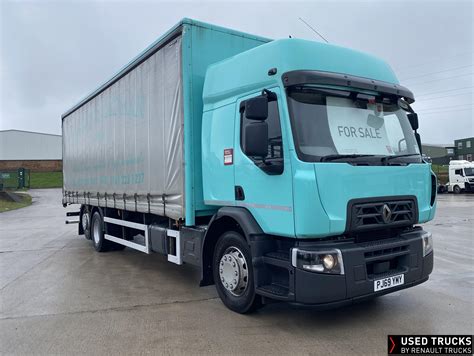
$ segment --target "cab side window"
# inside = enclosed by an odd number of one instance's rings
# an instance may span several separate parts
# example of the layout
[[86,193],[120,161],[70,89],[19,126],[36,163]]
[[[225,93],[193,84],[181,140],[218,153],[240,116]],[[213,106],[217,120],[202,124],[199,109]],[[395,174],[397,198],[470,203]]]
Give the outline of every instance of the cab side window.
[[[265,120],[268,126],[268,140],[267,157],[261,157],[249,156],[250,159],[260,168],[268,174],[273,175],[283,173],[283,148],[281,126],[278,106],[278,102],[276,100],[268,102],[268,118]],[[240,135],[240,143],[242,148],[244,138],[243,134],[245,126],[252,124],[253,120],[247,119],[245,115],[245,106],[243,101],[240,107],[241,124]]]

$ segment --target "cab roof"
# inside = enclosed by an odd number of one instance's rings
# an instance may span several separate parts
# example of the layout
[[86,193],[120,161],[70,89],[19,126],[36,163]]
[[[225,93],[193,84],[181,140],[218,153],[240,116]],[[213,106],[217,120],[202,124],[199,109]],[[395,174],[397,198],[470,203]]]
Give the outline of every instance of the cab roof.
[[[278,83],[278,80],[284,73],[297,70],[315,71],[345,74],[397,85],[400,83],[390,66],[384,61],[372,55],[344,47],[312,41],[299,39],[280,39],[267,43],[214,64],[210,65],[207,71],[203,94],[204,104],[210,104],[230,96],[247,92],[251,90]],[[274,67],[278,72],[271,77],[267,72]]]

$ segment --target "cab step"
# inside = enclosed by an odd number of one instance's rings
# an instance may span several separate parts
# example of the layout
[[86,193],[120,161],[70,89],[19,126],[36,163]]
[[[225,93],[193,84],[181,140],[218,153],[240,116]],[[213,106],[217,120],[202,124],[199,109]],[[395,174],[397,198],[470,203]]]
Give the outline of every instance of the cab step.
[[287,269],[289,269],[293,266],[291,266],[289,252],[283,251],[276,251],[274,252],[270,252],[264,255],[263,258],[263,262],[267,264],[276,266]]
[[282,260],[289,261],[290,254],[289,251],[276,251],[274,252],[270,252],[265,255],[265,256],[273,258]]
[[280,300],[289,300],[291,299],[288,288],[275,284],[269,284],[271,285],[266,285],[258,287],[256,290],[257,294],[267,297]]
[[264,283],[257,283],[256,291],[259,295],[273,299],[283,301],[290,301],[294,299],[294,292],[289,290],[290,280],[293,274],[289,250],[287,251],[275,251],[269,252],[262,256],[261,261],[262,262],[261,267],[262,269],[259,280]]

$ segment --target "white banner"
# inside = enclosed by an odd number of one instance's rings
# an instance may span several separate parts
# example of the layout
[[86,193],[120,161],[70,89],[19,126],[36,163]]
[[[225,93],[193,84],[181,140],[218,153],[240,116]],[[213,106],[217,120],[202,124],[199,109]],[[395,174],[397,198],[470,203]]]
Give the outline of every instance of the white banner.
[[330,131],[334,144],[338,154],[362,154],[385,155],[393,155],[394,153],[390,144],[386,131],[382,104],[378,104],[368,105],[369,109],[363,109],[357,108],[352,100],[343,98],[331,97],[327,97],[327,112]]

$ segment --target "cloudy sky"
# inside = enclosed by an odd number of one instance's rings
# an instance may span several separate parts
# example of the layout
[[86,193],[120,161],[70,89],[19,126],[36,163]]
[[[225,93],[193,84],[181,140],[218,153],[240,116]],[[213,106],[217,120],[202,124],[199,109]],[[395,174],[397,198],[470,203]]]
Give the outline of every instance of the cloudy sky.
[[297,18],[302,17],[332,43],[372,53],[387,60],[392,66],[403,84],[411,88],[418,100],[414,106],[420,115],[422,141],[432,143],[450,143],[456,138],[473,136],[474,70],[473,64],[474,38],[474,1],[395,0],[383,1],[231,2],[90,1],[0,1],[0,55],[0,129],[16,129],[56,133],[61,133],[60,115],[84,96],[110,77],[133,57],[184,16],[272,38],[294,37],[321,40]]

